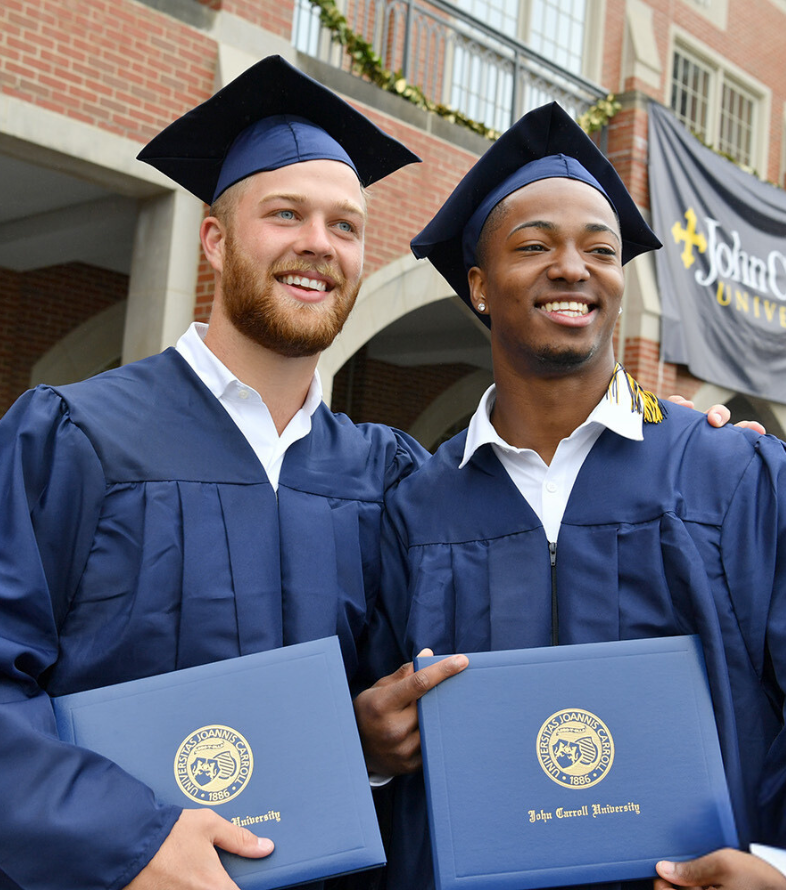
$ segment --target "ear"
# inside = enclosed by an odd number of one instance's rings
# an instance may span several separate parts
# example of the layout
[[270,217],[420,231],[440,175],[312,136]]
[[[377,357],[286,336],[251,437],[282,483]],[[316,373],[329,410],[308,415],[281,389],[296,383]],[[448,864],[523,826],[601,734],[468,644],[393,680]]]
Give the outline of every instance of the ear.
[[489,314],[489,304],[484,273],[480,267],[474,266],[468,271],[468,281],[470,292],[471,303],[476,312],[485,315]]
[[224,225],[215,217],[209,216],[204,219],[200,227],[200,238],[205,255],[212,268],[219,273],[223,271],[224,253],[226,238],[226,231]]

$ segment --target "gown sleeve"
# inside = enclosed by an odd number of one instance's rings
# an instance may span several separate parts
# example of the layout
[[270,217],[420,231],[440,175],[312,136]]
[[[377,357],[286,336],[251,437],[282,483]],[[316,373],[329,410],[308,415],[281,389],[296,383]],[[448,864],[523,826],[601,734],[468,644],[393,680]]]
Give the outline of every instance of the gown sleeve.
[[[0,486],[3,508],[0,532],[0,733],[5,781],[0,819],[0,886],[40,890],[94,890],[124,887],[152,858],[178,818],[180,808],[159,806],[150,790],[107,759],[58,740],[52,707],[46,688],[47,673],[58,658],[58,631],[74,596],[89,555],[102,504],[105,483],[100,461],[84,433],[71,422],[63,399],[46,387],[25,394],[0,422]],[[85,628],[85,646],[91,645],[90,628]]]
[[752,840],[786,849],[786,473],[786,446],[772,436],[761,437],[756,444],[757,458],[748,466],[733,497],[722,531],[721,541],[722,559],[732,601],[753,667],[770,702],[772,719],[777,729],[766,756],[758,797],[760,812],[759,825],[765,827],[765,835]]
[[384,489],[385,497],[389,497],[402,481],[422,466],[429,457],[429,452],[407,433],[391,428],[393,439],[392,455],[387,463],[385,476]]

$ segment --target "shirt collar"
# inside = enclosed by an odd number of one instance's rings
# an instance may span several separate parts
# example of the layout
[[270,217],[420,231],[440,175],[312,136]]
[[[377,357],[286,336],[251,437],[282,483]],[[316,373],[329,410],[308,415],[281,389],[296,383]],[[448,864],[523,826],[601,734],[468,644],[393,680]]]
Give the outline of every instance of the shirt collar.
[[[207,324],[194,322],[180,338],[175,348],[214,396],[220,400],[228,397],[238,388],[251,389],[234,375],[203,342],[208,328]],[[322,388],[319,373],[315,370],[314,376],[301,410],[311,417],[322,400]]]
[[[619,435],[630,440],[639,441],[643,439],[643,416],[636,410],[630,390],[626,381],[624,369],[617,367],[616,374],[617,386],[609,388],[589,416],[571,436],[576,435],[578,431],[592,424],[606,428]],[[496,388],[493,383],[482,397],[477,409],[469,423],[463,456],[459,468],[463,467],[483,444],[495,444],[509,451],[525,451],[530,449],[517,449],[505,442],[499,435],[491,423],[490,415],[494,405]]]

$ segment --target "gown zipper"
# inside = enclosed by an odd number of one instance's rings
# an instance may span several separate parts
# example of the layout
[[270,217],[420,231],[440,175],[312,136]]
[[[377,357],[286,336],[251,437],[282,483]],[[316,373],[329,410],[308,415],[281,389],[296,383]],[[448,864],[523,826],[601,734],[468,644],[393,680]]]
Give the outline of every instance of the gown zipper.
[[551,572],[551,644],[554,646],[559,645],[559,624],[556,575],[556,556],[557,546],[556,542],[548,542],[550,558]]

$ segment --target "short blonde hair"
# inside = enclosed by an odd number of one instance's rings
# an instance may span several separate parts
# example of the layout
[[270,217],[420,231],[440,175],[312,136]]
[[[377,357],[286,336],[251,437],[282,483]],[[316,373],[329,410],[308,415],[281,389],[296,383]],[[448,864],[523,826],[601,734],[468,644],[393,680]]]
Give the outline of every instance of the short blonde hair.
[[222,224],[226,226],[230,224],[230,218],[234,213],[237,203],[247,188],[249,177],[247,177],[226,188],[214,201],[209,208],[209,215],[219,220]]

